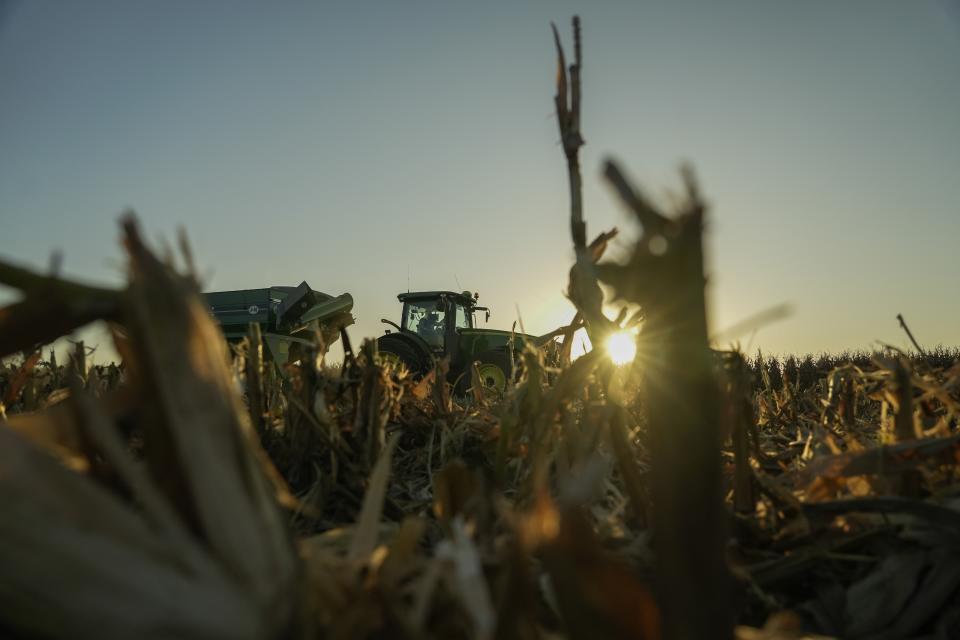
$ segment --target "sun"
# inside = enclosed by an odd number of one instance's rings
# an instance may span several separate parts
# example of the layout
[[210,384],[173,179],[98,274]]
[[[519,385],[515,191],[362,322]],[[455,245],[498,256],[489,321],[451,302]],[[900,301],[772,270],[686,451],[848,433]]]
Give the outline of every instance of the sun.
[[626,365],[633,361],[636,355],[636,334],[626,331],[618,331],[609,336],[605,344],[606,349],[612,361],[617,365]]

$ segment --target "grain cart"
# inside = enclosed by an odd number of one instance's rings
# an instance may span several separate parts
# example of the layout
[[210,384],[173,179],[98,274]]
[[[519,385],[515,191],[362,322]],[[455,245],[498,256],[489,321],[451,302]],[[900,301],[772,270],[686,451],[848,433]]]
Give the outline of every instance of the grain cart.
[[549,340],[549,335],[543,338],[504,331],[476,327],[475,313],[484,312],[488,321],[490,314],[489,308],[477,306],[478,294],[467,291],[460,293],[448,291],[427,291],[398,294],[398,300],[403,304],[400,325],[384,318],[380,321],[394,327],[376,340],[383,360],[402,364],[415,375],[423,375],[431,369],[435,360],[448,356],[450,360],[449,380],[461,393],[471,382],[473,362],[477,362],[482,386],[502,392],[515,370],[511,364],[510,343],[512,337],[514,354],[519,354],[524,344],[529,343],[539,346]]
[[248,335],[250,322],[259,324],[264,346],[264,358],[275,362],[278,366],[298,360],[302,345],[308,345],[314,332],[319,330],[326,344],[330,345],[338,339],[340,331],[354,322],[352,314],[353,300],[349,293],[335,296],[312,290],[305,281],[298,286],[275,286],[267,288],[214,292],[204,294],[213,316],[220,325],[228,342],[235,343]]

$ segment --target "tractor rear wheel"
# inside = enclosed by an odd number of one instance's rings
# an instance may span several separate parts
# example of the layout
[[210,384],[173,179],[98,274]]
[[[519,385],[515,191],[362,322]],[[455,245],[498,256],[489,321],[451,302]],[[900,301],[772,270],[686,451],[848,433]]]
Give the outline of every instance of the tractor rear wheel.
[[429,359],[406,340],[392,334],[387,334],[377,339],[377,346],[382,362],[389,362],[396,366],[402,364],[414,375],[423,375],[429,368]]

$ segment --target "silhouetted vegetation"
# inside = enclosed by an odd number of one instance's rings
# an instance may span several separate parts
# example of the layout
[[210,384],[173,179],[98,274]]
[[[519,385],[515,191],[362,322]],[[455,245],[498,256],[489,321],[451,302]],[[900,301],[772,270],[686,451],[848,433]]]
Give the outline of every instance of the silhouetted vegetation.
[[[756,389],[769,383],[770,388],[778,391],[782,389],[785,380],[799,390],[807,390],[826,378],[830,372],[841,366],[850,365],[866,370],[875,369],[881,363],[899,355],[895,350],[887,349],[870,352],[862,351],[846,351],[838,353],[828,353],[778,356],[766,355],[759,352],[747,361],[753,376],[753,382]],[[906,352],[902,354],[912,365],[943,370],[948,369],[960,362],[960,348],[952,348],[939,345],[920,354],[916,352]]]

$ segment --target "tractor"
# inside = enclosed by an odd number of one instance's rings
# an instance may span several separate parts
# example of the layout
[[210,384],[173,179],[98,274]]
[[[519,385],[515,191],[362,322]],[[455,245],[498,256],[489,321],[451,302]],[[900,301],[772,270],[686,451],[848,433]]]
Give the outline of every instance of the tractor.
[[384,319],[380,321],[392,326],[396,331],[388,329],[377,341],[378,350],[383,361],[404,365],[416,378],[432,370],[437,359],[449,358],[448,381],[461,393],[471,385],[475,361],[482,386],[500,393],[504,392],[508,380],[516,376],[511,350],[518,355],[526,342],[539,346],[548,339],[507,331],[477,328],[475,314],[483,311],[487,322],[490,316],[489,308],[478,306],[478,294],[467,291],[460,293],[449,291],[427,291],[398,294],[398,300],[403,304],[400,324]]

